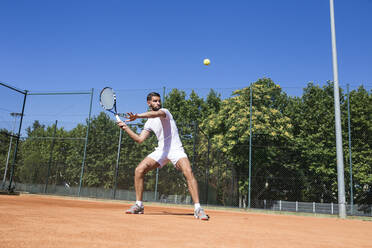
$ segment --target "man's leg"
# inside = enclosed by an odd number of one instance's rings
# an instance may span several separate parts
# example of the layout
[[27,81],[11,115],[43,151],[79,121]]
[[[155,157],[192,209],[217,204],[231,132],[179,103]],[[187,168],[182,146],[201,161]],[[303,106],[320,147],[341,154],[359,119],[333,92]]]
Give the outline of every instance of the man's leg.
[[159,163],[154,160],[154,159],[147,157],[139,163],[135,170],[135,180],[136,200],[136,204],[126,211],[127,214],[143,214],[144,212],[144,208],[142,202],[143,195],[144,181],[144,177],[146,173],[158,167],[159,167]]
[[199,197],[198,190],[198,185],[196,180],[193,174],[189,160],[187,157],[186,157],[179,159],[176,164],[176,168],[180,169],[183,173],[187,181],[189,191],[193,200],[195,207],[194,212],[194,216],[199,219],[204,220],[208,220],[209,216],[205,214],[204,210],[200,207]]
[[178,160],[176,166],[179,170],[181,170],[185,177],[188,185],[188,188],[194,203],[200,203],[199,201],[198,186],[197,182],[193,174],[190,163],[188,158],[185,157]]
[[138,201],[142,201],[143,195],[144,181],[144,177],[146,174],[148,172],[155,169],[160,166],[158,162],[157,163],[154,159],[147,157],[139,163],[135,170],[135,180],[136,200]]

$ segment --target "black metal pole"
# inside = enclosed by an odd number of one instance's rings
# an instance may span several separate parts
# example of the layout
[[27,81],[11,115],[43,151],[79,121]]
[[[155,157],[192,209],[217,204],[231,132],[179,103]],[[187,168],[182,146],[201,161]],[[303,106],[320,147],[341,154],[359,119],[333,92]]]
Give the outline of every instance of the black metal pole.
[[45,187],[44,189],[44,193],[48,192],[47,191],[48,182],[50,174],[51,164],[52,163],[53,151],[55,142],[55,138],[57,126],[57,121],[58,123],[57,119],[55,122],[53,135],[51,147],[49,160],[48,165],[48,170],[47,174]]
[[250,129],[249,146],[249,172],[248,189],[248,208],[251,208],[251,188],[252,170],[252,83],[250,86]]
[[209,177],[209,164],[210,160],[209,162],[210,152],[210,138],[208,137],[207,136],[208,140],[208,147],[207,156],[206,173],[205,178],[206,184],[205,182],[206,186],[206,204],[208,204],[208,187],[209,179],[208,181]]
[[15,151],[14,152],[12,166],[10,176],[10,180],[8,190],[10,192],[12,192],[12,183],[14,174],[16,158],[17,156],[18,146],[21,133],[22,124],[23,120],[25,105],[28,91],[26,90],[24,94],[24,99],[22,109],[20,122],[18,132],[16,139]]
[[193,145],[193,152],[192,165],[192,169],[193,171],[196,167],[195,168],[196,154],[196,144],[197,134],[198,126],[197,121],[195,121],[193,122],[194,126],[194,130]]
[[351,125],[350,106],[350,99],[349,84],[347,84],[347,99],[348,105],[347,103],[348,113],[348,125],[349,151],[349,161],[350,169],[349,167],[350,173],[350,199],[351,213],[352,216],[353,212],[353,204],[354,206],[353,199],[353,176],[352,167],[353,169],[352,162],[352,152],[351,147],[352,149],[351,142]]
[[80,179],[78,191],[78,195],[80,198],[81,192],[82,182],[83,180],[85,163],[86,157],[87,149],[89,134],[90,126],[91,122],[91,118],[92,106],[93,96],[94,88],[91,89],[90,98],[90,103],[88,120],[86,134],[85,142],[84,147],[83,159],[81,169]]
[[115,169],[115,173],[114,186],[113,199],[117,198],[116,197],[117,183],[118,173],[118,169],[120,158],[121,141],[122,139],[122,129],[120,129],[119,140],[118,146],[117,157]]

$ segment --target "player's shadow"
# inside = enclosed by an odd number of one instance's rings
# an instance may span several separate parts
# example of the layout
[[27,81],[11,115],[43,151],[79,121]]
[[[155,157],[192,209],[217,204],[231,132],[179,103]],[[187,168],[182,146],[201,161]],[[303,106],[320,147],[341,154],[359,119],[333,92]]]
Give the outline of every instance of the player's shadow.
[[195,214],[191,213],[179,213],[171,212],[164,211],[160,212],[152,212],[148,213],[148,212],[146,213],[145,211],[145,215],[169,215],[184,216],[188,216],[192,215],[191,216]]

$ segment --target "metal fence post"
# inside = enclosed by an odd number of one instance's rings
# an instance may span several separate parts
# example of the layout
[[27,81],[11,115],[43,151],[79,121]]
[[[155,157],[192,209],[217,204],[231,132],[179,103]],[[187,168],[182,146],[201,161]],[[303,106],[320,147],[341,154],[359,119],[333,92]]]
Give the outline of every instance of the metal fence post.
[[197,121],[195,121],[193,122],[194,128],[193,143],[193,150],[192,165],[192,169],[195,174],[194,169],[196,168],[195,165],[196,158],[195,160],[196,154],[196,146],[197,130],[198,130]]
[[[157,201],[157,197],[159,196],[157,196],[158,186],[159,170],[159,168],[156,168],[155,184],[154,200],[155,201]],[[164,85],[163,89],[163,93],[162,98],[163,107],[165,107],[164,102],[165,104],[165,94],[166,88]]]
[[117,155],[116,165],[115,168],[115,175],[114,184],[113,199],[117,198],[116,197],[117,184],[118,170],[120,158],[121,141],[122,139],[122,130],[120,127],[119,139]]
[[349,84],[347,84],[347,95],[348,101],[347,99],[348,125],[349,151],[350,174],[350,198],[351,212],[351,216],[353,213],[353,180],[352,163],[352,159],[351,140],[351,124],[350,118],[351,120],[350,111],[350,99]]
[[16,122],[16,118],[19,116],[21,116],[21,113],[15,113],[13,112],[9,114],[14,117],[14,122],[13,127],[11,133],[9,146],[8,151],[6,162],[3,178],[1,189],[5,189],[5,187],[7,172],[8,168],[9,160],[11,154],[13,137],[15,134]]
[[248,208],[251,208],[251,181],[252,175],[251,177],[252,169],[251,171],[252,161],[252,83],[250,86],[250,129],[249,146],[249,172],[248,189]]
[[22,109],[20,122],[18,132],[16,139],[15,149],[13,157],[13,159],[10,176],[10,180],[9,184],[8,191],[11,192],[13,191],[12,186],[13,177],[14,175],[15,165],[17,154],[19,141],[21,133],[22,124],[23,120],[25,106],[27,94],[29,94],[28,93],[27,89],[24,93],[24,99]]
[[57,119],[55,122],[53,135],[52,138],[52,142],[50,151],[50,155],[48,164],[48,168],[46,182],[44,190],[44,193],[47,193],[48,182],[49,180],[51,166],[53,154],[53,150],[55,142],[56,131],[57,127],[57,121],[58,123]]
[[92,87],[91,91],[91,95],[90,104],[88,120],[86,135],[84,147],[83,159],[82,163],[80,179],[78,191],[78,195],[80,198],[82,183],[82,181],[84,173],[84,169],[86,156],[87,146],[88,141],[89,133],[91,118],[92,103],[93,97],[93,93],[94,89]]
[[210,155],[210,138],[208,135],[207,139],[208,138],[207,156],[206,173],[205,177],[206,183],[205,181],[206,186],[206,190],[205,195],[206,199],[206,203],[208,206],[208,198],[209,192],[208,192],[209,176],[209,171]]

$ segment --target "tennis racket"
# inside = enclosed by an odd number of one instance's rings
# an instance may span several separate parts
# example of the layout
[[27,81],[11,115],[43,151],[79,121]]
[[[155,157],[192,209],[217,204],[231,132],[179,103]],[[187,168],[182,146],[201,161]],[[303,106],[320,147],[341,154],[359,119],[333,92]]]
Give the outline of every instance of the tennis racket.
[[114,114],[118,122],[121,122],[121,120],[118,113],[117,114],[116,101],[116,97],[115,93],[111,87],[107,87],[103,88],[100,94],[100,103],[103,108],[108,111]]

